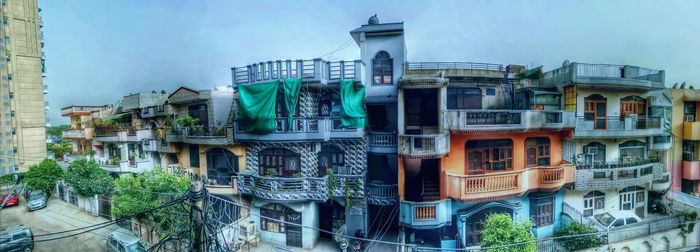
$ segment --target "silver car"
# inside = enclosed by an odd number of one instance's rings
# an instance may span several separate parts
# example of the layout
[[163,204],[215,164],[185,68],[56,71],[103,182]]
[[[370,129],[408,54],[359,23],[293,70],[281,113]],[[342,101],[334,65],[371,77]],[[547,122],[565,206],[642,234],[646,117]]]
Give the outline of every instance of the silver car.
[[129,230],[119,228],[111,233],[107,239],[107,245],[108,251],[113,252],[147,252],[143,242],[135,235]]
[[0,230],[0,251],[7,252],[21,251],[22,252],[32,252],[34,245],[34,238],[31,229],[23,225],[8,227]]
[[32,211],[40,209],[46,207],[47,202],[47,198],[45,194],[42,192],[31,192],[28,197],[27,202],[28,211]]

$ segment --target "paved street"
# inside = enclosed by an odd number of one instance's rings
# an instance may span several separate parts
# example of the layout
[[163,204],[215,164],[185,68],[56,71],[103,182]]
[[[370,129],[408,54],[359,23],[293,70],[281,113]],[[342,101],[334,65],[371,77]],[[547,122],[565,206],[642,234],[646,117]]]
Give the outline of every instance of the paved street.
[[[31,212],[27,211],[25,198],[21,198],[19,206],[8,207],[0,210],[0,229],[5,227],[23,224],[31,228],[35,236],[38,235],[63,231],[91,225],[107,221],[106,219],[89,215],[66,202],[56,199],[51,199],[46,208]],[[99,229],[86,233],[62,239],[36,243],[33,251],[106,251],[106,237],[113,230],[117,228],[116,224],[105,228]],[[54,236],[36,237],[36,241],[64,236],[68,234],[59,234]]]

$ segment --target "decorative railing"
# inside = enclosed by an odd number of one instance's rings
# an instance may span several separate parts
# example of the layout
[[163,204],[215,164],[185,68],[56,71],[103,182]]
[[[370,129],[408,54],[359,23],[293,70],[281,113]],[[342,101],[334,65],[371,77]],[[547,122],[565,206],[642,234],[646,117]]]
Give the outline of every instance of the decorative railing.
[[386,184],[372,183],[368,183],[367,188],[368,196],[372,198],[381,199],[396,199],[398,196],[398,184],[392,184],[388,185]]
[[244,194],[254,195],[256,197],[271,200],[288,200],[292,201],[303,200],[313,200],[324,201],[328,199],[327,181],[327,177],[316,178],[312,177],[291,178],[277,177],[268,177],[245,173],[238,173],[238,183],[239,191]]
[[503,71],[504,69],[503,65],[499,64],[484,63],[466,62],[406,62],[407,70],[446,70],[450,69],[469,70],[478,70],[499,71]]
[[395,133],[377,132],[371,132],[369,135],[368,143],[370,147],[396,147],[397,145],[397,134]]
[[444,112],[446,124],[450,130],[457,131],[524,131],[536,129],[550,129],[575,128],[575,111],[563,111],[559,110],[555,111],[531,110],[481,110],[465,109],[463,110],[448,110]]
[[568,183],[574,182],[574,167],[570,164],[562,164],[562,165],[551,167],[535,167],[514,171],[497,172],[475,175],[461,175],[444,172],[443,179],[444,191],[448,197],[468,202],[479,202],[491,199],[522,194],[530,190],[537,189],[557,189]]
[[580,190],[599,189],[622,188],[635,185],[641,185],[649,183],[656,179],[662,178],[664,169],[663,164],[653,159],[633,161],[618,163],[592,164],[580,164],[576,165],[576,179],[575,188]]
[[229,127],[218,128],[190,127],[171,127],[166,136],[167,142],[183,142],[193,144],[200,144],[223,145],[231,143],[233,140],[233,129]]
[[234,87],[240,84],[254,83],[256,82],[288,78],[303,78],[304,80],[324,82],[331,81],[336,81],[342,79],[353,79],[357,81],[361,81],[362,64],[360,60],[352,61],[347,61],[329,62],[319,58],[311,60],[290,60],[282,61],[280,60],[256,63],[242,67],[236,67],[232,68],[232,77]]
[[291,128],[288,122],[288,118],[285,117],[275,118],[276,127],[273,132],[266,134],[258,134],[244,131],[241,126],[248,122],[241,120],[236,120],[234,124],[236,132],[236,140],[242,140],[265,141],[282,141],[323,139],[325,140],[333,138],[362,138],[364,134],[364,129],[360,128],[359,129],[342,127],[341,122],[339,118],[296,117],[292,118]]
[[399,219],[401,223],[410,226],[437,227],[441,226],[450,221],[451,221],[451,200],[447,199],[447,200],[432,201],[426,202],[422,202],[400,201],[400,209],[401,215]]
[[414,220],[418,221],[435,220],[436,218],[436,206],[434,205],[423,205],[421,206],[415,206],[414,211]]
[[611,228],[606,232],[607,236],[607,243],[609,244],[641,237],[645,237],[657,233],[679,228],[681,224],[685,222],[685,217],[682,215],[673,214],[673,215],[658,217],[627,225]]
[[614,86],[620,88],[628,87],[637,88],[644,88],[663,89],[665,81],[665,71],[661,70],[655,70],[641,67],[625,65],[595,64],[591,64],[573,62],[560,68],[544,73],[543,85],[567,85],[571,83],[587,84],[595,86]]
[[364,197],[365,193],[365,183],[364,181],[365,177],[365,173],[357,175],[346,175],[334,174],[332,183],[336,184],[334,192],[332,192],[335,197],[344,197],[345,194],[346,189],[350,197]]
[[582,212],[570,205],[565,202],[563,204],[562,213],[568,216],[574,221],[596,228],[598,231],[602,231],[606,230],[606,227],[605,227],[590,216],[585,216]]
[[449,136],[445,134],[431,134],[429,135],[400,135],[399,148],[401,154],[411,157],[422,158],[428,158],[441,157],[449,152]]

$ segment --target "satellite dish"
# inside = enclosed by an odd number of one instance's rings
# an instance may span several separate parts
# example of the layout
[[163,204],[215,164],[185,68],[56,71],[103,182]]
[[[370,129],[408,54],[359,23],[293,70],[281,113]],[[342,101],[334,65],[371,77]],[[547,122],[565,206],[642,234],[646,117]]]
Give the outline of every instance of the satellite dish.
[[672,87],[672,89],[677,89],[678,87],[678,83],[676,82]]
[[569,60],[565,60],[562,64],[562,67],[565,67],[569,65],[570,64]]
[[684,89],[686,85],[686,82],[683,82],[680,87],[680,89]]
[[152,89],[152,94],[157,94],[157,91],[153,90]]
[[691,85],[690,84],[689,89],[693,89],[695,88]]
[[160,93],[162,94],[166,94],[166,91],[165,90],[161,90]]

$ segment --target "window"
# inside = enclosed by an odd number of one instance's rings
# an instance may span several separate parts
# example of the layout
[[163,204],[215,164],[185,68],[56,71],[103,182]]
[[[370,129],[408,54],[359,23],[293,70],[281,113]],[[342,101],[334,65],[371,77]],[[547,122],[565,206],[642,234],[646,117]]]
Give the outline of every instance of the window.
[[512,170],[512,141],[509,139],[500,139],[498,140],[485,140],[469,141],[466,143],[467,147],[467,170],[468,174],[481,174],[486,172]]
[[261,218],[261,229],[265,231],[283,233],[285,233],[286,226],[284,222],[286,222],[285,217],[285,212],[289,209],[282,205],[276,204],[269,204],[260,209],[260,215],[267,218]]
[[605,207],[605,194],[599,191],[593,191],[584,195],[584,205],[583,212],[584,216],[592,216],[597,213],[603,211]]
[[554,208],[554,196],[548,196],[544,197],[538,197],[530,199],[530,216],[536,228],[548,226],[553,224],[554,220],[554,214],[553,216]]
[[526,155],[526,163],[527,167],[540,166],[550,166],[550,139],[546,137],[538,137],[536,138],[529,138],[525,141]]
[[694,157],[696,148],[697,146],[697,141],[687,140],[683,140],[682,146],[683,152],[682,157],[684,161],[695,161]]
[[448,87],[447,92],[447,109],[481,109],[481,88],[452,88]]
[[588,144],[583,147],[584,155],[586,164],[597,165],[603,165],[606,161],[606,147],[603,143],[593,142]]
[[646,144],[640,141],[635,140],[631,140],[623,143],[619,145],[620,157],[620,163],[627,163],[642,160],[645,158],[646,150]]
[[623,117],[631,114],[646,115],[646,100],[638,96],[628,96],[621,99],[620,106],[621,111],[620,115]]
[[206,155],[207,159],[207,177],[210,181],[219,185],[230,185],[231,181],[231,177],[237,174],[238,170],[238,158],[234,154],[227,150],[222,148],[214,148],[207,151]]
[[392,85],[393,81],[393,59],[391,59],[389,54],[385,51],[379,51],[373,60],[373,85]]
[[694,118],[696,114],[696,102],[694,101],[685,101],[684,104],[684,118],[687,118],[687,116],[691,116]]
[[14,96],[13,92],[9,92],[9,97],[10,99],[14,98]]
[[260,152],[259,156],[260,170],[259,169],[260,175],[280,176],[291,177],[296,173],[301,171],[300,166],[300,155],[287,149],[279,148],[269,148]]
[[496,213],[505,213],[512,217],[512,210],[507,208],[501,207],[492,207],[480,211],[468,217],[466,221],[466,246],[473,246],[478,245],[481,241],[481,235],[483,230],[484,224],[489,215]]
[[197,145],[189,145],[189,150],[190,166],[193,167],[199,167],[199,146]]
[[496,91],[495,88],[486,88],[486,95],[490,96],[494,96],[496,95]]
[[117,241],[113,238],[110,237],[109,239],[111,246],[116,248],[118,245]]
[[576,109],[576,86],[568,86],[564,88],[564,96],[565,101],[564,110],[573,111],[577,110]]
[[[285,95],[282,89],[281,89],[277,92],[276,97],[275,111],[277,117],[287,117],[289,116],[287,112],[286,104]],[[299,110],[300,106],[299,104],[295,107],[295,111],[293,116],[299,116]]]
[[637,223],[637,220],[633,218],[628,218],[627,217],[626,222],[627,225]]
[[611,227],[616,227],[623,226],[624,224],[624,219],[618,219],[614,222],[613,223]]
[[345,167],[345,154],[343,150],[333,145],[326,144],[323,145],[319,154],[319,168],[325,170],[332,167],[334,173],[339,174],[343,174],[348,173],[338,170]]

